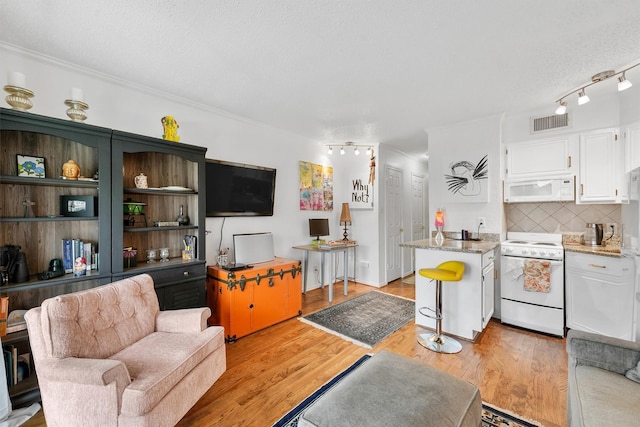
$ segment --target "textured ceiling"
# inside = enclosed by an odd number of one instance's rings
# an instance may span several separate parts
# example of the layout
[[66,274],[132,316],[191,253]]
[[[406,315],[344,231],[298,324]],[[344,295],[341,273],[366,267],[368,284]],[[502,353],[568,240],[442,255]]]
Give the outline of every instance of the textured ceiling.
[[[316,141],[337,142],[350,141],[387,143],[412,154],[426,152],[425,129],[498,114],[529,111],[546,107],[553,113],[553,100],[589,80],[597,72],[627,66],[640,60],[640,2],[636,0],[381,0],[373,1],[351,0],[195,0],[182,2],[165,0],[62,1],[40,0],[26,1],[0,0],[0,40],[75,64],[287,130]],[[640,86],[640,66],[626,76]]]

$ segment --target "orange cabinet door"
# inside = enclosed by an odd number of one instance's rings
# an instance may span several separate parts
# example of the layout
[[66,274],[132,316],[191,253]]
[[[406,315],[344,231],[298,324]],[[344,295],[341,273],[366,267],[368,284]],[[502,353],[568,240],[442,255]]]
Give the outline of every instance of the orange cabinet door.
[[254,330],[259,330],[279,322],[286,318],[286,300],[288,291],[286,284],[281,281],[279,277],[272,277],[261,280],[259,284],[253,284],[254,294],[254,298],[252,310],[252,325]]

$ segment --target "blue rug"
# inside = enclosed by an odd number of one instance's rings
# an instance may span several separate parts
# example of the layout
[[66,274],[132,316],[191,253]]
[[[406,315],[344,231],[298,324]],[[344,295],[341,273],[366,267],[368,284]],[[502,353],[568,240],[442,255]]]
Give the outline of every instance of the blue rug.
[[[371,355],[365,355],[345,370],[340,373],[309,396],[275,423],[272,427],[297,427],[299,418],[303,411],[311,405],[329,390],[339,383],[343,379],[371,357]],[[540,424],[534,421],[525,420],[514,414],[483,402],[482,407],[482,427],[540,427]]]

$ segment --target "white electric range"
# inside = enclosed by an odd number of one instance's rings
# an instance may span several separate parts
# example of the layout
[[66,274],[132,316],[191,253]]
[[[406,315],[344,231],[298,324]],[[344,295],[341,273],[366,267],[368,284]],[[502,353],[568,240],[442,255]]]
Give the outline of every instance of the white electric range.
[[501,322],[554,335],[565,336],[564,291],[564,253],[561,234],[508,232],[506,241],[501,243]]

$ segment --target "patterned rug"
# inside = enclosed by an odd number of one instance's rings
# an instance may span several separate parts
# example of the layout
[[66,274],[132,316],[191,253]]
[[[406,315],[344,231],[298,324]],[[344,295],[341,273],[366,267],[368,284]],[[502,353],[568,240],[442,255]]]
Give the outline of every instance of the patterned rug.
[[377,291],[371,291],[298,319],[304,322],[354,343],[365,347],[370,348],[415,318],[415,301]]
[[[299,418],[303,411],[344,378],[372,356],[370,355],[365,355],[358,360],[352,365],[325,384],[305,399],[275,423],[272,427],[297,427]],[[524,419],[510,412],[488,404],[483,401],[482,408],[482,427],[541,427],[541,424],[535,421]]]

